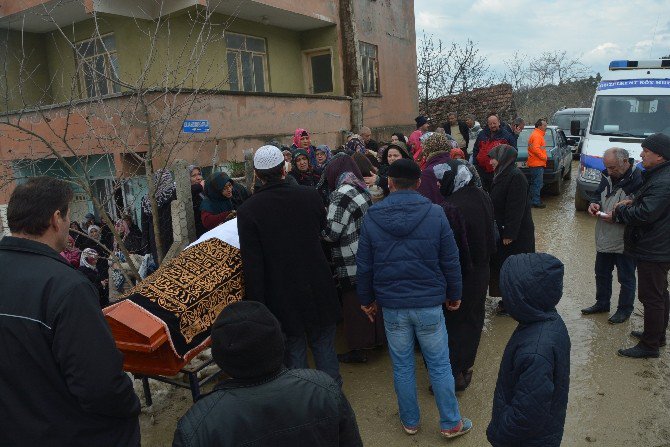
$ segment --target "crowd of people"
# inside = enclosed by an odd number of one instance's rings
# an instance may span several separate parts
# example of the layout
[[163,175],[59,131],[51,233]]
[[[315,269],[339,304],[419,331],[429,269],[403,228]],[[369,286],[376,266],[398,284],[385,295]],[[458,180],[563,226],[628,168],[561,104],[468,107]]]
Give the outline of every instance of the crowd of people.
[[[517,165],[516,142],[525,122],[519,118],[509,125],[492,112],[483,127],[470,115],[463,121],[450,112],[447,122],[431,131],[430,118],[416,117],[416,130],[408,137],[397,131],[385,142],[374,141],[369,127],[348,135],[341,148],[316,145],[307,129],[296,129],[291,146],[272,141],[256,150],[253,159],[256,182],[248,189],[221,171],[204,180],[201,167],[188,166],[197,235],[236,217],[244,276],[245,300],[225,307],[212,327],[212,356],[229,378],[193,405],[177,426],[173,445],[362,445],[354,412],[341,389],[340,363],[366,363],[370,350],[386,345],[391,359],[401,428],[410,436],[421,430],[416,384],[415,348],[420,351],[439,414],[439,434],[448,439],[468,433],[474,424],[461,414],[456,393],[465,391],[476,377],[474,366],[484,323],[486,295],[499,298],[497,314],[511,316],[519,323],[504,352],[486,436],[494,446],[523,445],[560,446],[569,397],[570,337],[556,307],[562,296],[564,265],[553,256],[536,252],[532,206],[541,207],[534,170],[531,175],[532,186]],[[17,187],[9,202],[8,219],[13,236],[0,240],[0,291],[23,298],[0,303],[1,330],[22,341],[17,345],[2,344],[0,355],[17,360],[17,369],[0,368],[16,411],[8,415],[6,438],[17,444],[62,444],[139,445],[138,402],[100,310],[115,268],[104,264],[122,240],[130,253],[153,258],[172,244],[170,203],[176,196],[172,175],[164,169],[154,174],[155,201],[143,199],[141,230],[127,215],[116,223],[114,233],[89,214],[81,225],[70,221],[68,206],[73,192],[61,181],[41,176]],[[638,172],[624,149],[612,148],[606,154],[603,181],[588,211],[597,218],[596,303],[582,313],[609,312],[614,265],[622,285],[618,309],[609,322],[624,322],[633,310],[636,264],[640,281],[639,297],[645,308],[645,330],[634,334],[641,343],[618,353],[631,357],[658,357],[658,348],[664,345],[670,307],[667,277],[670,261],[666,232],[670,227],[670,137],[656,133],[642,142],[644,172]],[[541,169],[546,120],[539,119],[529,143]],[[336,353],[336,327],[342,321],[347,352]],[[50,389],[49,403],[24,387],[29,382],[32,389]],[[151,216],[158,211],[161,237],[157,239]],[[315,370],[308,370],[308,349],[314,358]],[[36,430],[34,420],[50,421]],[[30,371],[29,379],[14,372]],[[47,286],[59,277],[58,288]]]

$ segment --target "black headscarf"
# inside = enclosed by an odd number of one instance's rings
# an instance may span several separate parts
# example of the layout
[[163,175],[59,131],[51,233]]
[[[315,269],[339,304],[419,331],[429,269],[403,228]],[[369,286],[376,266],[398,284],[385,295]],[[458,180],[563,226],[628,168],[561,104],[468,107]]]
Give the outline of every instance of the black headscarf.
[[207,181],[205,187],[206,196],[201,204],[201,210],[214,214],[219,214],[223,212],[230,211],[234,209],[232,198],[227,198],[222,195],[222,192],[225,186],[229,183],[235,184],[230,177],[225,173],[219,172],[212,175]]
[[498,177],[516,162],[518,154],[517,150],[513,147],[506,144],[495,146],[488,154],[489,158],[497,160],[498,164],[494,172],[494,177],[493,182],[496,183]]

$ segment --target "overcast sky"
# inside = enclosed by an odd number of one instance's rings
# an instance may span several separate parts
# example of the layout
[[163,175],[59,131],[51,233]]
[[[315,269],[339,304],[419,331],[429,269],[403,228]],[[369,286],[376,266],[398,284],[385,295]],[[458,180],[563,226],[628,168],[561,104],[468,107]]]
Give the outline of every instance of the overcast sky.
[[433,34],[447,43],[464,41],[470,39],[479,43],[480,50],[486,55],[492,68],[499,72],[505,69],[503,63],[516,49],[532,57],[544,51],[566,50],[571,56],[578,58],[595,73],[606,71],[609,61],[616,59],[654,59],[670,54],[670,0],[428,0],[415,0],[415,8],[417,40],[421,39],[423,31]]

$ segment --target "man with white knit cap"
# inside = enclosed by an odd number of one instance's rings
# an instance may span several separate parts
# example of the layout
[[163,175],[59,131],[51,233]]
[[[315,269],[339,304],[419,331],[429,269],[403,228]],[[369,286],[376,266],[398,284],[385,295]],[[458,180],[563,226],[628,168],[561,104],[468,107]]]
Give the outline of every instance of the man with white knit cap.
[[311,349],[317,369],[327,372],[340,386],[342,381],[335,349],[336,324],[341,316],[341,312],[334,283],[328,263],[321,245],[320,235],[326,216],[326,210],[318,192],[313,188],[289,185],[285,178],[286,174],[283,154],[276,146],[263,146],[257,150],[254,156],[254,172],[263,184],[238,210],[238,227],[246,293],[245,299],[259,301],[266,305],[279,321],[285,338],[285,365],[289,368],[308,368],[307,357],[307,344]]

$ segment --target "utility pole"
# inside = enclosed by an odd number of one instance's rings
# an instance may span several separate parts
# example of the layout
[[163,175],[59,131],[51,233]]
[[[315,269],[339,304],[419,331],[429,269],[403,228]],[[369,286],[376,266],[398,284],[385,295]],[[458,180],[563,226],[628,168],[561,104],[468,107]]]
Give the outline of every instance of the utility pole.
[[350,117],[351,131],[358,133],[363,124],[363,106],[362,69],[359,42],[355,19],[354,4],[354,0],[340,0],[340,23],[342,35],[343,65],[345,95],[352,97],[351,106]]

